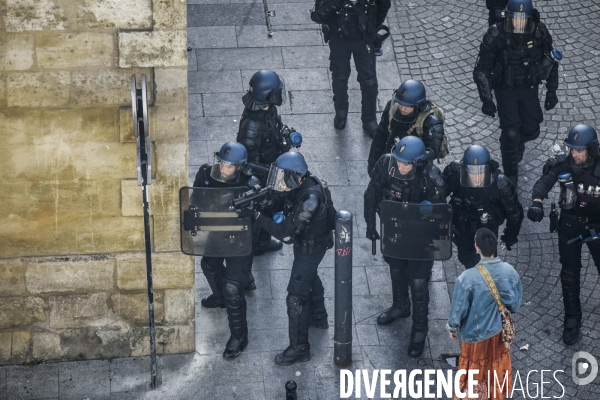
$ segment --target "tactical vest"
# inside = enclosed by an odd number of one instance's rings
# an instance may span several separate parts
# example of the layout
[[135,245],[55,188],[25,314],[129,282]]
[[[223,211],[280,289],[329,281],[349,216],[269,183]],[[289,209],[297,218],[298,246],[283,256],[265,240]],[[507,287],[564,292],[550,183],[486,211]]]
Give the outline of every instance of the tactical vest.
[[259,134],[261,135],[261,145],[258,151],[259,157],[258,161],[264,164],[269,164],[273,162],[285,151],[282,147],[282,143],[281,130],[282,126],[281,119],[275,107],[271,107],[266,111],[251,111],[244,109],[240,123],[240,131],[253,123],[258,125]]
[[341,11],[332,17],[334,21],[331,25],[336,28],[340,37],[355,37],[359,36],[366,37],[375,35],[377,11],[376,0],[358,0],[354,3],[347,1]]
[[[430,102],[431,105],[430,110],[418,113],[414,123],[410,125],[407,131],[407,135],[411,135],[416,132],[417,136],[422,139],[424,131],[424,122],[427,117],[432,114],[439,118],[443,125],[444,121],[444,115],[442,109],[432,102]],[[400,107],[400,103],[394,103],[389,112],[389,117],[388,128],[389,136],[392,140],[388,140],[388,144],[393,144],[393,138],[396,136],[392,125],[393,117]],[[444,133],[442,142],[439,153],[437,158],[440,159],[449,154],[449,148],[446,134]]]
[[426,199],[427,195],[427,184],[426,173],[423,168],[419,168],[412,180],[403,181],[388,175],[387,180],[387,189],[382,190],[384,199],[410,203],[417,203],[417,204]]
[[[497,60],[494,72],[497,81],[495,87],[533,86],[539,84],[541,80],[539,76],[536,72],[544,55],[543,43],[547,33],[544,27],[537,23],[534,33],[523,35],[511,34],[504,32],[499,38],[503,44],[503,48]],[[532,78],[536,74],[538,78]]]
[[481,219],[484,213],[488,214],[487,225],[500,226],[504,221],[506,217],[505,210],[501,207],[497,207],[499,196],[499,189],[497,185],[497,178],[500,172],[496,171],[492,175],[492,185],[482,188],[469,188],[459,185],[458,193],[453,193],[450,200],[453,210],[453,223],[460,231],[470,231],[482,228]]
[[[597,159],[591,168],[587,168],[580,172],[573,174],[574,185],[577,193],[575,205],[572,210],[575,214],[584,215],[590,217],[596,217],[596,219],[600,220],[600,163],[598,159]],[[596,187],[599,187],[599,191],[596,191]],[[598,192],[598,195],[593,194]]]

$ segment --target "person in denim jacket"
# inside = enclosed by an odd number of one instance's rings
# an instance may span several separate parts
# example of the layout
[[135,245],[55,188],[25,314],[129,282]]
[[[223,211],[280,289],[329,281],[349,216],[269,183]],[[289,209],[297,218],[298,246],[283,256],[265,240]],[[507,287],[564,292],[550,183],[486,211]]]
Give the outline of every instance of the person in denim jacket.
[[[493,372],[497,374],[500,382],[504,381],[504,375],[508,374],[508,388],[512,387],[511,363],[509,350],[505,347],[502,341],[502,323],[498,307],[483,276],[477,268],[465,270],[456,280],[452,300],[449,319],[446,327],[452,339],[461,339],[461,353],[458,368],[467,370],[472,369],[478,369],[479,373],[473,378],[478,381],[481,390],[487,393],[487,377],[490,370],[490,381],[494,383]],[[521,280],[516,270],[509,264],[494,256],[498,243],[495,234],[486,228],[480,228],[475,235],[475,247],[477,252],[481,257],[480,263],[488,270],[500,294],[502,301],[511,313],[517,312],[521,306],[523,290]],[[501,393],[496,393],[496,397],[490,395],[490,398],[503,398]]]

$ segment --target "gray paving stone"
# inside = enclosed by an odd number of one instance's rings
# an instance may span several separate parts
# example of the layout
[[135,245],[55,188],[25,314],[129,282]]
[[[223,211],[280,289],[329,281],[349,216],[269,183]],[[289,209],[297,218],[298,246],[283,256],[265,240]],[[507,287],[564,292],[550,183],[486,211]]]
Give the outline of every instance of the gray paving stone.
[[221,140],[224,142],[231,138],[235,139],[239,126],[239,117],[205,117],[203,118],[190,118],[189,123],[189,131],[188,135],[190,141],[201,140],[207,140],[216,141]]
[[370,293],[374,295],[388,294],[391,295],[392,293],[391,279],[390,276],[389,268],[386,264],[386,266],[372,266],[366,267],[366,273],[369,286]]
[[447,289],[446,282],[430,282],[429,285],[430,296],[429,307],[429,318],[434,319],[447,320],[450,310],[450,301],[447,295],[446,297]]
[[8,367],[6,371],[6,391],[7,399],[30,399],[53,398],[58,398],[59,383],[58,364],[38,364],[32,367],[26,366],[18,366]]
[[370,295],[368,296],[353,296],[353,311],[356,324],[376,324],[376,317],[391,306],[392,300],[392,295]]
[[109,376],[110,362],[102,360],[91,360],[85,364],[73,363],[61,363],[58,370],[59,378],[60,398],[110,398],[111,382]]
[[[110,365],[109,371],[111,384],[111,394],[121,392],[144,392],[150,390],[151,377],[150,370],[151,366],[150,357],[133,357],[129,358],[124,358],[114,359]],[[157,359],[157,370],[159,383],[162,381],[162,364],[160,356]]]
[[234,5],[222,4],[189,5],[187,15],[188,27],[217,26],[259,25],[260,24],[266,24],[263,5],[259,3],[250,3],[248,4],[238,4]]
[[330,187],[347,185],[348,181],[348,176],[346,170],[346,163],[342,161],[325,161],[321,162],[312,162],[309,167],[311,172],[320,179],[326,182]]
[[237,93],[244,90],[244,86],[241,79],[240,71],[236,70],[230,71],[192,71],[188,72],[188,93],[233,93],[231,92]]
[[7,384],[7,372],[10,367],[0,367],[0,393],[8,393]]
[[380,346],[377,330],[375,325],[356,325],[358,343],[361,346]]
[[313,45],[311,46],[281,47],[284,65],[286,69],[299,68],[314,68],[316,67],[329,68],[329,46],[324,46]]
[[210,117],[233,117],[238,120],[238,127],[239,125],[239,119],[241,116],[244,108],[241,100],[244,94],[242,91],[237,93],[211,93],[203,94],[202,98],[205,116]]
[[188,27],[187,32],[188,47],[189,46],[195,49],[206,48],[210,49],[213,48],[234,48],[238,46],[236,34],[235,26],[207,26],[205,27]]
[[195,118],[204,117],[204,113],[202,99],[202,94],[188,94],[188,118]]
[[[328,75],[328,71],[323,68],[299,68],[295,69],[279,69],[276,71],[285,81],[287,91],[296,90],[314,90],[329,89],[330,87]],[[242,78],[243,82],[248,82],[252,76],[256,71],[256,69],[249,70],[242,70]]]
[[187,54],[188,58],[188,71],[193,71],[197,70],[197,61],[196,54],[194,49],[190,49],[192,50],[188,50]]
[[[189,141],[189,161],[190,165],[195,165],[199,166],[207,162],[212,162],[212,156],[209,160],[209,154],[213,155],[212,154],[215,150],[208,152],[205,140],[198,141]],[[196,170],[194,173],[198,171]]]
[[274,27],[282,25],[307,25],[313,28],[317,26],[310,18],[310,10],[313,8],[314,4],[308,4],[304,2],[299,3],[295,2],[282,3],[276,0],[269,2],[269,10],[275,12],[275,16],[270,19],[271,23]]
[[322,40],[321,33],[317,31],[283,31],[275,32],[272,38],[267,37],[267,30],[266,25],[248,25],[236,27],[237,39],[239,47],[261,47],[284,46],[318,45],[322,44]]
[[[197,62],[197,70],[243,70],[252,67],[252,73],[261,69],[271,69],[277,71],[284,68],[282,52],[282,49],[277,47],[270,47],[266,48],[251,48],[221,49],[199,49],[195,51]],[[248,81],[251,76],[244,78],[243,83]]]

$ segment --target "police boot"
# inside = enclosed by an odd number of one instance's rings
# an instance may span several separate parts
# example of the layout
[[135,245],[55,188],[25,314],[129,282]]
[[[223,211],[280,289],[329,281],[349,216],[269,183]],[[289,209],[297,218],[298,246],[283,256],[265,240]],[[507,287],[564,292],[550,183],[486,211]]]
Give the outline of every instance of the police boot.
[[283,242],[273,239],[269,236],[268,240],[260,240],[256,243],[254,251],[254,256],[259,256],[265,254],[263,253],[278,251],[283,247]]
[[244,293],[240,284],[233,281],[226,280],[224,286],[225,301],[227,308],[227,314],[229,325],[231,335],[227,343],[222,357],[229,360],[236,358],[246,347],[248,343],[247,333],[246,304]]
[[410,344],[408,348],[408,355],[415,358],[421,356],[425,346],[428,329],[428,306],[429,300],[428,283],[428,279],[415,279],[410,281],[411,291],[413,303],[413,323]]
[[580,292],[580,281],[578,273],[563,270],[561,273],[561,281],[565,311],[563,335],[563,342],[568,345],[576,343],[581,338],[580,331],[582,323],[582,314],[579,296]]
[[378,82],[376,76],[360,83],[362,98],[362,104],[361,117],[363,129],[372,137],[374,136],[378,126],[376,113],[377,109]]
[[[289,293],[286,300],[289,323],[289,333],[290,345],[281,353],[275,356],[275,360],[276,364],[284,366],[291,365],[297,362],[305,362],[311,360],[310,349],[310,345],[308,342],[308,326],[304,326],[304,321],[301,321],[301,316],[303,312],[303,307],[301,299]],[[306,315],[308,310],[304,311]]]
[[314,279],[319,281],[319,284],[313,286],[313,288],[310,293],[309,300],[309,307],[311,314],[309,325],[319,329],[329,329],[328,318],[328,314],[327,314],[324,302],[324,290],[320,278],[318,276]]
[[349,75],[344,74],[332,73],[332,82],[334,106],[336,113],[334,120],[334,127],[340,130],[345,128],[349,106],[348,93],[348,83]]
[[411,315],[410,309],[411,305],[408,290],[408,283],[404,276],[402,276],[399,269],[390,267],[390,273],[392,281],[393,302],[392,307],[380,314],[377,319],[377,323],[380,325],[386,325],[399,318],[405,318]]
[[520,135],[518,131],[514,130],[503,130],[500,137],[500,146],[503,169],[504,175],[511,180],[512,183],[516,186],[518,178],[519,148],[520,140]]
[[210,265],[204,256],[201,260],[201,268],[212,291],[212,294],[201,300],[201,305],[206,308],[225,308],[225,305],[223,295],[223,282],[225,267],[221,264],[217,266]]

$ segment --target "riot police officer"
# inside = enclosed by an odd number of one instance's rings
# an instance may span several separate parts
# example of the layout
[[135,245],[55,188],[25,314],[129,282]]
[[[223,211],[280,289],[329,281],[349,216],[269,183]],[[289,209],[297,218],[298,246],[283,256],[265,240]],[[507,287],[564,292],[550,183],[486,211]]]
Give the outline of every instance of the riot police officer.
[[506,220],[507,222],[501,240],[509,251],[518,241],[518,236],[523,218],[523,210],[511,181],[504,176],[499,169],[499,164],[491,158],[487,149],[479,145],[472,145],[466,149],[461,162],[454,161],[444,168],[443,175],[445,186],[445,196],[451,196],[450,203],[453,209],[453,223],[454,233],[453,238],[458,250],[458,260],[468,269],[478,264],[480,257],[476,252],[474,245],[474,238],[476,231],[480,228],[488,228],[497,238],[499,226]]
[[285,218],[280,224],[256,210],[240,210],[239,215],[251,215],[258,225],[278,239],[291,238],[287,243],[293,243],[294,258],[289,283],[287,289],[288,293],[286,301],[289,324],[289,333],[290,345],[281,353],[275,357],[275,362],[280,365],[289,365],[310,360],[310,345],[308,341],[308,333],[309,325],[315,325],[320,328],[327,328],[327,315],[324,303],[324,289],[318,274],[317,269],[327,250],[333,246],[331,219],[332,206],[330,193],[316,177],[310,174],[303,156],[297,152],[288,152],[279,156],[271,168],[267,184],[276,191],[285,193],[283,211]]
[[349,59],[353,58],[362,95],[362,104],[361,117],[363,129],[372,137],[377,128],[377,120],[376,116],[377,106],[378,84],[376,74],[376,51],[377,32],[385,19],[391,4],[391,0],[316,0],[314,9],[311,14],[311,19],[322,26],[324,37],[330,48],[330,69],[332,76],[333,99],[336,114],[334,120],[335,129],[345,129],[349,105],[348,96],[348,82],[351,70]]
[[533,202],[529,208],[527,215],[529,219],[535,222],[541,221],[544,215],[543,200],[558,180],[561,187],[561,197],[559,203],[561,210],[558,226],[559,252],[562,269],[560,274],[565,312],[564,319],[563,340],[565,344],[569,345],[579,341],[582,316],[580,297],[580,289],[581,255],[583,243],[587,244],[590,253],[599,272],[600,272],[600,240],[592,240],[600,231],[600,154],[596,129],[589,125],[581,124],[572,128],[564,142],[569,154],[559,154],[549,159],[544,166],[542,177],[534,184],[532,196]]
[[[225,359],[234,359],[244,350],[248,343],[248,330],[246,318],[246,305],[244,289],[250,282],[251,277],[249,269],[252,263],[253,255],[237,257],[201,257],[201,268],[212,292],[208,297],[201,300],[201,306],[208,308],[222,308],[226,307],[231,335],[226,345],[223,355]],[[257,178],[244,174],[243,170],[247,160],[247,152],[244,146],[235,142],[226,142],[214,156],[214,163],[201,166],[195,177],[193,187],[213,187],[217,188],[238,187],[242,186],[250,188],[258,183]],[[256,231],[253,237],[257,237]]]
[[[243,96],[242,100],[245,107],[240,122],[236,140],[245,146],[248,152],[248,158],[249,162],[269,165],[276,160],[278,156],[290,149],[290,144],[284,142],[281,132],[283,126],[277,108],[286,102],[286,92],[284,80],[272,70],[262,70],[255,73],[250,80],[248,92]],[[283,247],[282,243],[274,239],[265,231],[261,230],[255,249],[255,255],[261,255],[265,253],[279,250]],[[257,171],[252,171],[264,182],[268,176]]]
[[[371,175],[371,179],[364,195],[364,216],[367,227],[366,237],[374,241],[380,239],[376,226],[376,214],[380,202],[385,199],[418,204],[424,201],[435,203],[445,203],[443,196],[444,185],[440,170],[426,159],[426,149],[422,140],[414,136],[406,136],[395,145],[391,153],[380,157]],[[408,353],[410,357],[419,357],[423,351],[428,330],[428,313],[429,293],[428,286],[433,266],[433,261],[418,261],[394,258],[384,256],[384,260],[389,264],[394,302],[390,308],[378,316],[377,323],[383,325],[388,324],[396,319],[409,317],[411,304],[408,293],[409,285],[412,297],[413,315],[413,323]]]
[[486,6],[489,11],[488,21],[489,27],[499,22],[503,22],[503,11],[507,4],[508,0],[486,0]]
[[371,145],[368,163],[368,172],[370,176],[376,163],[382,155],[388,153],[397,141],[408,135],[417,136],[423,140],[426,150],[426,158],[431,161],[442,156],[441,151],[444,140],[443,113],[433,102],[427,100],[425,86],[419,80],[407,80],[395,91],[392,99],[387,103]]
[[492,98],[493,88],[498,106],[497,110],[501,129],[500,142],[503,170],[505,174],[516,185],[518,177],[518,164],[522,158],[526,142],[538,139],[540,132],[540,123],[544,120],[538,96],[538,87],[542,81],[546,81],[546,94],[544,106],[547,111],[553,109],[558,102],[556,91],[558,87],[558,62],[562,57],[559,52],[553,49],[551,36],[545,24],[540,21],[539,14],[533,7],[531,0],[509,0],[506,7],[504,22],[492,25],[483,38],[473,75],[482,103],[482,112],[486,115],[495,117],[496,107]]

